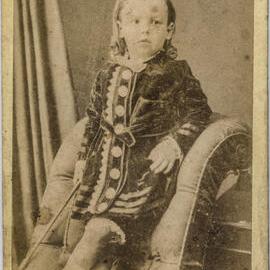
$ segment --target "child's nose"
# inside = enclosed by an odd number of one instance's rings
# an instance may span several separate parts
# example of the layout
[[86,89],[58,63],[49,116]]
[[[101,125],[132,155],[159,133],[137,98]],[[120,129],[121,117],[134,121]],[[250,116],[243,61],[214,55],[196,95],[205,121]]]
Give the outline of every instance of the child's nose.
[[141,26],[141,32],[144,33],[148,34],[150,29],[150,24],[146,22],[144,23],[142,23]]

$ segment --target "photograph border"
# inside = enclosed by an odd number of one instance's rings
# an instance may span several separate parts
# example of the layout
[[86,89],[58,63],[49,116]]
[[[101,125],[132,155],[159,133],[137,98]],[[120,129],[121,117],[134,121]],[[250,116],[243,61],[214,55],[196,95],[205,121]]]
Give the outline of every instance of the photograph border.
[[2,198],[3,208],[2,206],[3,212],[2,216],[3,218],[3,269],[12,269],[12,203],[12,144],[13,140],[12,136],[13,118],[12,112],[13,106],[13,0],[2,0],[2,52],[2,125],[2,178],[2,186],[3,194]]
[[[268,5],[267,0],[254,0],[254,29],[253,88],[253,154],[252,177],[253,181],[252,194],[252,270],[264,270],[268,269],[268,180],[268,141],[267,137],[268,133],[268,124],[267,65],[267,33]],[[13,118],[12,114],[13,104],[13,0],[2,0],[2,134],[3,156],[2,160],[3,172],[3,180],[2,184],[3,188],[3,242],[4,270],[12,269],[12,123]]]
[[252,257],[252,270],[268,269],[268,259],[269,255],[268,242],[268,198],[269,194],[268,189],[268,84],[267,80],[268,60],[268,44],[267,40],[268,34],[268,2],[265,0],[254,0],[254,47],[253,70],[253,132],[252,136],[253,146],[252,173]]

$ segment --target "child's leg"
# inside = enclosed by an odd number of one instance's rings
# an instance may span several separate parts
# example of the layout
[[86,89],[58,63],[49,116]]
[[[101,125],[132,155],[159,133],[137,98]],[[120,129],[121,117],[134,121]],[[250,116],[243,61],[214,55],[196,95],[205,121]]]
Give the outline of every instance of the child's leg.
[[110,220],[105,218],[101,218],[95,217],[90,220],[87,224],[85,228],[84,234],[72,253],[66,265],[62,270],[86,270],[93,269],[99,265],[99,267],[105,267],[107,264],[100,264],[102,261],[102,253],[105,247],[110,243],[114,242],[122,245],[125,241],[125,237],[124,233],[117,224]]

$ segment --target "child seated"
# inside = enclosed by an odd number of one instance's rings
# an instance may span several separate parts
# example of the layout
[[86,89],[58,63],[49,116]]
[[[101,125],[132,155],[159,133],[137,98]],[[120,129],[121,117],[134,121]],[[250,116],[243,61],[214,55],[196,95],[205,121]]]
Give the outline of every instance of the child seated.
[[[112,62],[99,72],[91,94],[91,98],[87,113],[88,117],[81,149],[79,153],[79,161],[85,161],[82,183],[74,200],[66,233],[67,241],[66,249],[67,257],[63,267],[64,270],[95,269],[111,269],[113,264],[119,269],[140,269],[149,253],[148,242],[154,229],[167,207],[175,191],[177,173],[184,154],[188,151],[195,138],[189,135],[189,127],[199,134],[207,122],[211,113],[207,100],[201,89],[199,81],[194,77],[186,61],[176,60],[176,49],[171,45],[175,27],[175,10],[170,0],[119,0],[116,4],[113,19]],[[57,193],[54,184],[49,184],[44,197],[43,206],[51,210],[56,207],[54,197]],[[70,188],[70,183],[63,181]]]

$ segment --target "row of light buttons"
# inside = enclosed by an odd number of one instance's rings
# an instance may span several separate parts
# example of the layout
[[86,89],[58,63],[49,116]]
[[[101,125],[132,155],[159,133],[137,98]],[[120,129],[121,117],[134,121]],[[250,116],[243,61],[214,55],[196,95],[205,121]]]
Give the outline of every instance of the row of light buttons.
[[123,98],[127,96],[128,92],[128,88],[125,86],[120,86],[118,90],[118,92],[119,96],[123,97]]
[[125,112],[125,110],[123,106],[119,105],[117,107],[116,105],[115,111],[116,115],[120,117],[124,116]]
[[118,135],[122,133],[123,133],[124,129],[125,128],[123,124],[116,124],[114,128],[114,132]]
[[[113,180],[117,180],[120,178],[121,174],[120,170],[116,168],[112,168],[110,172],[110,176]],[[122,149],[118,146],[114,146],[111,151],[113,157],[118,158],[122,156]],[[118,93],[120,97],[124,98],[128,95],[129,89],[125,86],[120,86],[118,90]],[[108,188],[105,193],[105,197],[108,199],[113,199],[116,195],[116,190],[113,188]],[[124,116],[125,112],[125,108],[121,105],[117,105],[119,106],[116,106],[115,111],[116,115],[120,117]],[[124,130],[124,125],[119,123],[114,128],[115,133],[117,134],[121,134]],[[104,203],[99,204],[97,209],[100,213],[101,212],[105,211],[108,207],[108,203],[106,202],[102,202]],[[127,70],[122,73],[122,78],[125,80],[130,80],[132,75],[131,71]]]
[[[128,92],[128,88],[125,86],[120,86],[118,90],[118,94],[123,98],[127,96]],[[116,105],[115,111],[116,115],[120,117],[124,116],[125,112],[125,110],[123,106],[119,105],[117,107]],[[122,76],[127,78],[128,76],[129,75],[124,75],[126,71],[124,71],[122,75]]]
[[116,192],[115,189],[111,188],[108,188],[105,194],[106,198],[111,199],[112,199],[116,196]]
[[131,71],[129,70],[125,70],[122,74],[122,78],[125,80],[130,80],[132,75]]
[[114,146],[111,151],[112,155],[116,158],[118,158],[122,156],[122,149],[118,146]]
[[[127,96],[129,91],[128,92],[128,88],[125,86],[123,85],[119,87],[118,92],[119,96],[123,97],[123,98]],[[116,115],[120,117],[124,116],[125,112],[125,108],[123,106],[119,105],[117,107],[116,105],[115,111]],[[125,80],[130,80],[130,79],[132,75],[131,71],[127,70],[125,70],[122,74],[122,78]]]
[[111,169],[110,173],[110,177],[115,180],[118,180],[120,177],[120,171],[118,169],[114,168],[112,169]]

